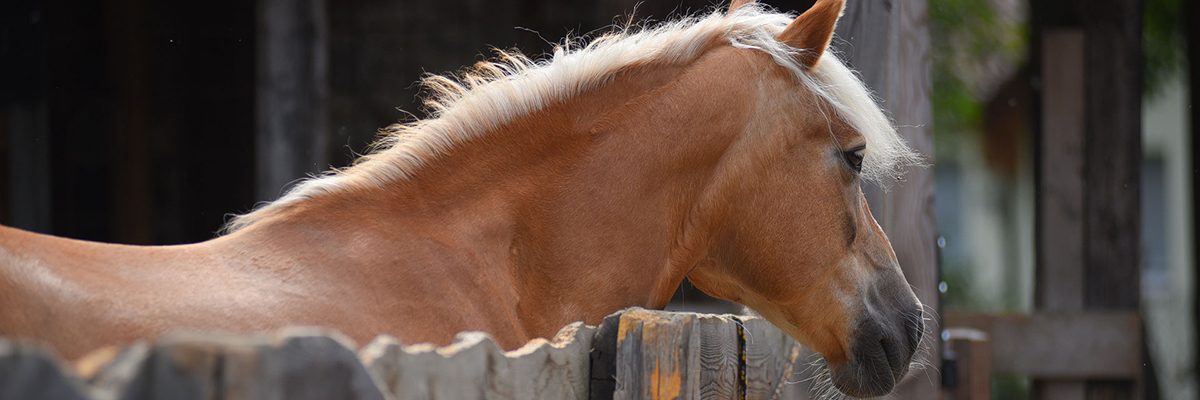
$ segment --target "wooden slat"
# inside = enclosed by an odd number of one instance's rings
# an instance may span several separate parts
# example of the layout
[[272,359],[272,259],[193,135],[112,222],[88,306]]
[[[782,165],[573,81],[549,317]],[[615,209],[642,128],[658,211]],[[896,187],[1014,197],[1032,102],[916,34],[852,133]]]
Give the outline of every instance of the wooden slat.
[[[1040,137],[1041,155],[1038,170],[1039,184],[1037,234],[1040,239],[1036,250],[1039,258],[1035,272],[1035,303],[1039,310],[1066,312],[1080,311],[1083,307],[1084,281],[1083,163],[1085,114],[1084,105],[1084,35],[1080,29],[1057,29],[1043,32],[1041,48],[1043,91],[1042,110],[1043,127]],[[1035,397],[1042,399],[1083,400],[1083,381],[1059,381],[1034,382]]]
[[785,389],[787,382],[793,381],[803,366],[803,360],[797,356],[794,360],[789,357],[793,349],[799,350],[799,345],[789,336],[764,319],[756,317],[742,318],[745,340],[745,358],[746,400],[766,400],[775,398],[775,391]]
[[700,330],[696,323],[697,317],[692,313],[660,312],[632,309],[622,313],[618,336],[617,363],[617,382],[614,399],[667,399],[678,398],[693,399],[700,397]]
[[[1133,379],[1141,374],[1141,341],[1140,318],[1136,313],[1111,313],[1089,312],[1085,313],[1047,313],[1031,315],[996,316],[947,313],[945,321],[948,327],[969,327],[987,332],[991,338],[993,357],[993,369],[996,373],[1025,374],[1041,379]],[[1056,393],[1080,392],[1076,389],[1053,388],[1047,389]]]
[[386,392],[397,399],[527,399],[562,399],[585,400],[589,395],[589,357],[596,328],[574,323],[563,328],[552,341],[536,339],[513,351],[503,352],[488,335],[478,332],[460,333],[455,343],[439,348],[429,345],[406,346],[389,337],[379,337],[360,352],[360,358]]
[[[890,74],[886,106],[895,120],[899,132],[911,146],[932,161],[934,156],[934,140],[931,92],[932,86],[930,63],[931,57],[926,0],[893,1],[888,70]],[[909,168],[903,179],[889,195],[889,205],[885,225],[897,258],[905,276],[920,300],[930,310],[940,310],[939,302],[936,236],[935,197],[935,177],[933,168]],[[942,395],[936,368],[912,370],[899,382],[895,391],[900,398],[913,399],[934,399]],[[941,328],[935,318],[928,318],[925,331],[928,342],[933,343],[925,357],[940,361],[940,345],[936,345]]]
[[738,345],[738,322],[729,316],[707,315],[697,315],[700,334],[699,356],[700,360],[700,399],[709,400],[735,400],[739,399],[741,389],[739,380],[740,356],[741,350]]
[[1086,202],[1086,272],[1085,305],[1090,309],[1121,310],[1138,310],[1140,301],[1141,185],[1142,146],[1141,137],[1142,88],[1141,17],[1140,0],[1094,0],[1085,9],[1086,53],[1088,69],[1085,79],[1087,91],[1086,104],[1088,140],[1085,144]]
[[[1140,302],[1141,187],[1142,35],[1142,0],[1093,0],[1083,7],[1088,72],[1085,78],[1087,90],[1086,104],[1088,140],[1085,144],[1086,201],[1085,206],[1085,306],[1091,310],[1118,310],[1138,312]],[[1143,356],[1139,345],[1131,355],[1137,362],[1138,372],[1122,381],[1101,381],[1094,377],[1087,382],[1086,399],[1137,399]]]
[[1038,246],[1038,266],[1036,275],[1035,302],[1040,311],[1080,311],[1083,307],[1084,262],[1083,216],[1084,200],[1083,196],[1084,106],[1084,36],[1082,31],[1077,29],[1048,30],[1042,35],[1043,125],[1040,142],[1042,155],[1039,169],[1038,236],[1046,245]]
[[590,355],[590,376],[589,399],[613,399],[615,390],[617,373],[616,368],[617,347],[621,310],[619,312],[606,316],[597,329],[593,337]]
[[[1039,201],[1038,219],[1039,279],[1068,272],[1082,276],[1079,286],[1060,287],[1051,282],[1039,282],[1037,297],[1042,308],[1048,305],[1047,296],[1062,295],[1061,301],[1072,308],[1077,304],[1088,311],[1114,311],[1137,313],[1139,306],[1140,175],[1141,37],[1141,0],[1100,0],[1088,2],[1033,2],[1033,13],[1036,62],[1041,77],[1035,81],[1043,84],[1040,137],[1046,139],[1059,132],[1051,124],[1063,117],[1074,123],[1082,103],[1082,151],[1070,152],[1045,147],[1045,140],[1039,141],[1039,179],[1044,178],[1048,168],[1061,157],[1080,166],[1082,174],[1080,189],[1068,194],[1082,198],[1081,207],[1063,215],[1064,210],[1048,209]],[[1140,377],[1141,353],[1138,345],[1121,362],[1138,366],[1137,371],[1125,371],[1120,380],[1100,381],[1095,377],[1078,374],[1078,378],[1088,378],[1083,387],[1057,388],[1058,382],[1035,381],[1035,397],[1041,399],[1081,399],[1136,398],[1135,388]],[[1077,243],[1046,234],[1042,228],[1053,224],[1048,218],[1077,218],[1082,237]],[[1045,252],[1062,248],[1064,244],[1071,246],[1072,254],[1063,254],[1064,261],[1082,265],[1080,272],[1054,269],[1061,267],[1043,256]],[[1055,42],[1064,28],[1081,32],[1082,39],[1070,39],[1067,49]],[[1078,339],[1085,341],[1102,340],[1091,337],[1108,333],[1080,331]],[[1140,338],[1140,329],[1136,329],[1123,339]],[[1039,193],[1046,194],[1045,182],[1039,181]]]
[[87,395],[88,389],[77,377],[63,372],[60,360],[50,351],[42,347],[27,343],[10,341],[0,337],[0,398],[10,399],[42,399],[87,400],[92,397]]
[[329,399],[390,400],[363,366],[350,348],[350,341],[337,333],[311,328],[292,328],[283,330],[277,337],[180,334],[168,335],[151,346],[133,346],[118,356],[113,363],[101,369],[91,381],[96,387],[93,398],[117,398],[130,400],[155,399]]

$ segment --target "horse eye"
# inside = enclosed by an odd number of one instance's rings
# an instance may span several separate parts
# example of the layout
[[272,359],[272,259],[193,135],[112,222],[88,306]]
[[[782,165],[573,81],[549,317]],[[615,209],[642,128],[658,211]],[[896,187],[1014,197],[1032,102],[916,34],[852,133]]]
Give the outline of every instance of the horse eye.
[[850,167],[857,173],[861,173],[862,163],[865,153],[865,146],[861,146],[843,153],[844,158]]

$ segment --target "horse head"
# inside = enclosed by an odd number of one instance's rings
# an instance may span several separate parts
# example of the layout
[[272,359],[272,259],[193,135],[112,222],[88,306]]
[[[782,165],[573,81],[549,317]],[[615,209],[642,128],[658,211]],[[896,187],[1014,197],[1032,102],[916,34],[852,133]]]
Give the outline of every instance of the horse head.
[[[829,365],[833,385],[848,395],[875,396],[887,394],[907,371],[923,335],[923,307],[904,278],[888,239],[873,217],[859,184],[866,179],[886,179],[904,165],[918,163],[917,156],[900,140],[891,124],[851,72],[826,51],[844,4],[842,0],[821,0],[775,36],[792,50],[766,53],[791,55],[792,60],[777,60],[761,54],[757,96],[742,131],[726,154],[715,180],[722,188],[696,206],[709,232],[705,254],[687,276],[697,287],[711,295],[747,305],[805,345],[822,354]],[[744,1],[735,1],[729,13],[736,13]]]

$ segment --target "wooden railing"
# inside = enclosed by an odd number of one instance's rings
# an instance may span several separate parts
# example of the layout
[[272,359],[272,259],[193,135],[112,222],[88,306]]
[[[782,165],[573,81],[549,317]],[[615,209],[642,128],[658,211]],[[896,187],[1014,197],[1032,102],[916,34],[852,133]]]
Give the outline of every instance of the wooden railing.
[[1137,312],[1046,312],[1023,315],[996,315],[963,313],[950,311],[945,314],[945,336],[949,349],[944,356],[955,364],[952,370],[944,370],[942,375],[952,377],[948,398],[955,400],[991,400],[991,380],[993,374],[1025,376],[1035,380],[1056,383],[1079,381],[1135,381],[1141,376],[1143,366],[1141,320]]
[[88,356],[69,367],[43,347],[30,343],[0,339],[0,399],[62,399],[66,400],[149,399],[604,399],[680,398],[685,399],[807,399],[812,386],[805,364],[814,357],[777,328],[757,317],[654,311],[633,308],[611,315],[596,327],[576,323],[564,327],[553,340],[537,339],[514,351],[502,351],[487,334],[464,332],[449,346],[405,345],[385,335],[355,351],[351,342],[336,332],[312,328],[289,328],[270,336],[171,334],[153,343],[141,343]]

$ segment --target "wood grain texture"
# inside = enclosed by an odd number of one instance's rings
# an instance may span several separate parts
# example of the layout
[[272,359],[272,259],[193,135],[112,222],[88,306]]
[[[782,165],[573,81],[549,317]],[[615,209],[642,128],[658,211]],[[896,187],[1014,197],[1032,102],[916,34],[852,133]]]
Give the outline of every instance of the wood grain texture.
[[625,311],[621,316],[618,338],[617,365],[617,383],[613,399],[694,399],[700,397],[700,330],[695,313],[651,311],[636,308]]
[[[876,1],[866,0],[848,2],[836,29],[835,36],[830,45],[837,53],[843,56],[848,66],[860,72],[861,79],[880,99],[887,93],[890,76],[887,72],[891,62],[889,53],[893,3],[889,1]],[[872,213],[882,226],[886,221],[882,217],[887,215],[888,202],[883,189],[875,185],[863,185],[863,190]]]
[[738,322],[731,316],[699,314],[697,318],[700,334],[699,352],[700,362],[699,398],[705,400],[738,400],[740,396],[740,384],[738,376],[741,350],[738,346]]
[[[796,344],[795,340],[762,318],[753,317],[742,318],[745,340],[746,386],[746,400],[771,400],[775,395],[775,391],[785,387],[788,382],[794,381],[793,372],[798,372],[800,368],[790,368],[789,352]],[[798,359],[797,363],[803,361]]]
[[[932,103],[931,57],[926,0],[907,0],[893,3],[888,68],[889,78],[886,107],[891,112],[900,133],[912,147],[932,162],[934,154]],[[886,216],[886,229],[905,276],[920,300],[931,310],[940,310],[940,293],[937,289],[940,280],[937,263],[934,170],[930,167],[918,167],[909,169],[888,197],[889,204]],[[934,399],[942,395],[936,368],[913,369],[898,384],[895,393],[902,399]],[[939,334],[942,329],[937,318],[928,318],[924,341],[931,344],[927,353],[919,356],[932,360],[940,360]]]

